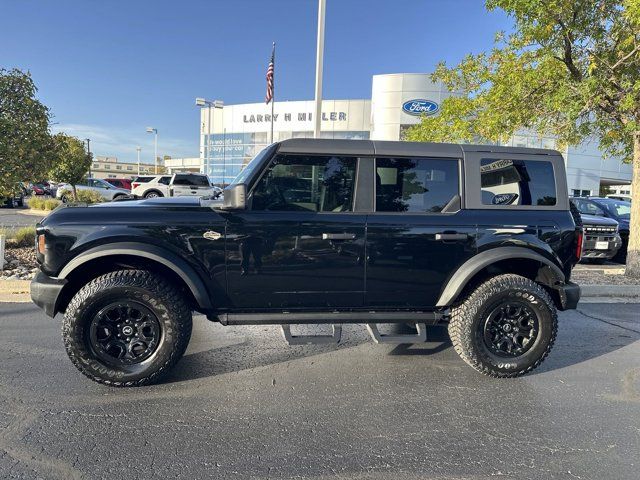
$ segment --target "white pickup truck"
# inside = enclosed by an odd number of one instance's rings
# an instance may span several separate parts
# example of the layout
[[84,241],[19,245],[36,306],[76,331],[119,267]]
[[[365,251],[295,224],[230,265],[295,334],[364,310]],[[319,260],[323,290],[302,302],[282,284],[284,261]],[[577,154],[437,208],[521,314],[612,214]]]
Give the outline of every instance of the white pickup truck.
[[204,174],[196,173],[177,173],[173,175],[163,175],[145,176],[137,177],[132,183],[132,189],[131,193],[137,198],[148,198],[186,196],[217,196],[218,190],[210,182],[208,177]]

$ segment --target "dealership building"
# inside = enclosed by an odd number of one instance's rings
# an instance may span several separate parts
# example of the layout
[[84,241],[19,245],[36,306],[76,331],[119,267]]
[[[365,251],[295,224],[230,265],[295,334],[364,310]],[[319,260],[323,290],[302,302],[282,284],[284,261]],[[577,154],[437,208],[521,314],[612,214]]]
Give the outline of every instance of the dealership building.
[[[314,101],[277,101],[274,106],[273,125],[273,139],[271,139],[271,105],[260,103],[229,105],[217,109],[212,106],[201,109],[200,133],[200,171],[207,173],[215,184],[227,184],[235,177],[254,155],[271,142],[292,138],[313,138],[313,123]],[[437,115],[442,101],[455,93],[450,91],[441,83],[432,82],[429,74],[399,73],[372,76],[371,99],[322,100],[321,138],[337,139],[403,140],[406,129],[420,122],[421,115]],[[631,182],[631,166],[613,158],[605,159],[599,149],[596,141],[561,149],[566,162],[569,193],[576,195],[597,195],[601,185],[625,185]],[[519,132],[503,145],[539,148],[557,148],[554,137],[531,132]]]

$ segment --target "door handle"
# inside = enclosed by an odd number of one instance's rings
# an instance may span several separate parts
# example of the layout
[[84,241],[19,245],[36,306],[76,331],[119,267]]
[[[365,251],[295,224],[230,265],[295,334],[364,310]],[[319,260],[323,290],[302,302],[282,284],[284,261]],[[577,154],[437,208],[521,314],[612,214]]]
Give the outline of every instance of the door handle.
[[434,236],[436,240],[447,241],[452,241],[467,240],[469,236],[465,233],[443,232],[445,233],[438,233]]
[[356,238],[356,234],[346,233],[323,233],[322,235],[322,239],[325,240],[352,240]]

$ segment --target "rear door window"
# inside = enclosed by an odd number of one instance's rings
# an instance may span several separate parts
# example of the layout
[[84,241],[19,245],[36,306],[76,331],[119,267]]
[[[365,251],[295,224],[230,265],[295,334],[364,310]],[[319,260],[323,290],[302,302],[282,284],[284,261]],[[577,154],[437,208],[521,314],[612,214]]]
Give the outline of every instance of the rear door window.
[[557,198],[553,165],[549,161],[527,160],[497,159],[481,159],[481,178],[482,200],[483,205],[544,206],[551,206],[556,205]]
[[158,178],[158,183],[165,185],[169,185],[171,180],[171,176],[164,176],[159,179]]
[[459,192],[459,164],[457,159],[418,158],[376,158],[376,212],[406,212],[439,213]]

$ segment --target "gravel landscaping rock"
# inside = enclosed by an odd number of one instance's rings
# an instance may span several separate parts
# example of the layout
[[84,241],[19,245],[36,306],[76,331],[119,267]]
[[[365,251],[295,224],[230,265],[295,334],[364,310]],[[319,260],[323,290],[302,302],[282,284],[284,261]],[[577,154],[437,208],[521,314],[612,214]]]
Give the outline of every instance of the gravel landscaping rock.
[[591,269],[587,270],[579,269],[575,269],[572,273],[571,280],[580,285],[638,285],[640,291],[640,279],[625,276],[624,274],[619,274],[605,273],[605,270],[601,270]]
[[5,280],[30,280],[34,277],[38,270],[36,261],[34,248],[32,247],[13,248],[9,247],[5,252],[5,258],[6,262],[4,270],[0,270],[0,279]]

